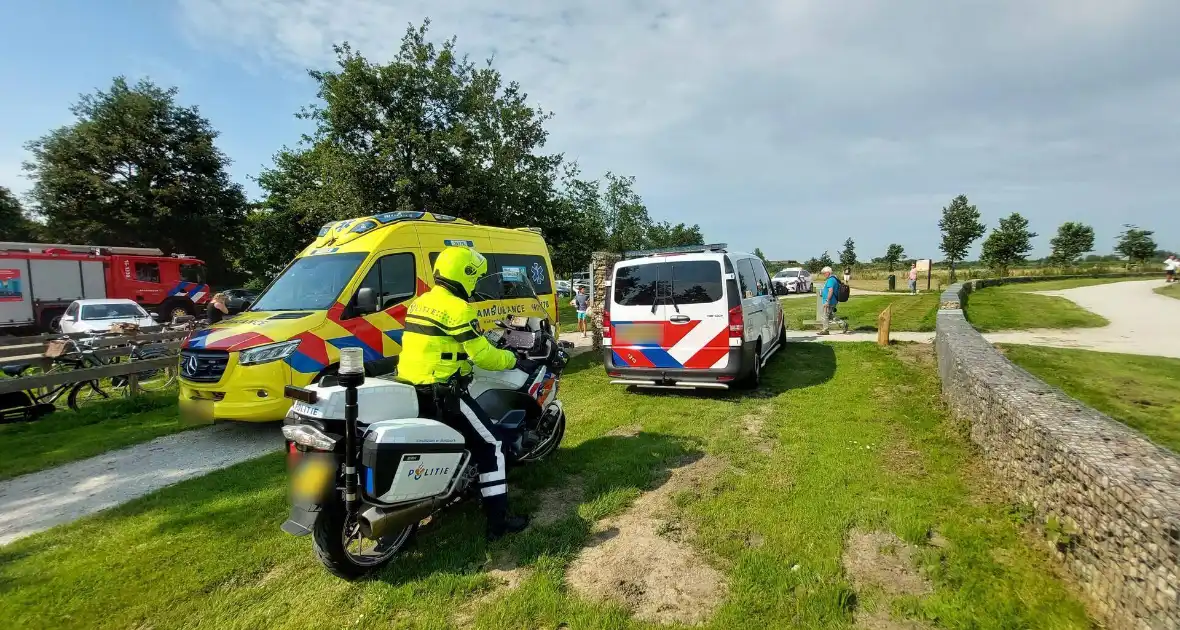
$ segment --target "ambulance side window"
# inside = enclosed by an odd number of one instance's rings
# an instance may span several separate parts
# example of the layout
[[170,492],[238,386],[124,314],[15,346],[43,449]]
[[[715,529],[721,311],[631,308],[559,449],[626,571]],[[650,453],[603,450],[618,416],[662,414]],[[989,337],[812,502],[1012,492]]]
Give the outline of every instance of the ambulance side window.
[[[371,288],[376,293],[378,310],[386,310],[414,296],[416,291],[415,257],[410,253],[398,253],[384,256],[376,261],[364,278],[357,290],[364,288]],[[355,294],[351,303],[355,305]]]

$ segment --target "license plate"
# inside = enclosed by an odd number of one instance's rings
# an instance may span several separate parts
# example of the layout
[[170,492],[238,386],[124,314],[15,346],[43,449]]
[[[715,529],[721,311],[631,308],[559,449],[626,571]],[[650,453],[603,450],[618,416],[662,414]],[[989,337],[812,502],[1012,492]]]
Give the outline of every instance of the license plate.
[[303,402],[297,401],[293,405],[293,409],[296,413],[307,416],[317,418],[323,418],[324,414],[323,410]]
[[661,342],[661,338],[662,328],[660,324],[651,323],[653,324],[626,324],[616,326],[615,341],[616,345],[634,345],[657,344]]
[[335,468],[330,460],[325,457],[310,456],[300,461],[293,474],[291,484],[296,500],[315,502],[324,496],[330,488]]
[[182,423],[188,425],[205,425],[212,424],[214,420],[214,401],[205,399],[181,399],[179,404],[180,418]]

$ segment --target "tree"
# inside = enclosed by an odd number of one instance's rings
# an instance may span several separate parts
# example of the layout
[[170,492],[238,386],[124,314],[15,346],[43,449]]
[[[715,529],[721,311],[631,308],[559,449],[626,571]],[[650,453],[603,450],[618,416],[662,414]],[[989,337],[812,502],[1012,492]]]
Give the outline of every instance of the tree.
[[45,231],[53,240],[88,244],[159,247],[167,253],[182,253],[199,256],[209,264],[211,280],[218,283],[228,272],[227,260],[240,245],[239,238],[246,213],[246,201],[241,186],[231,181],[226,169],[231,161],[213,144],[218,134],[195,107],[184,107],[176,103],[177,88],[163,89],[144,79],[130,86],[124,77],[115,77],[109,90],[83,96],[71,109],[77,120],[25,145],[33,158],[23,166],[36,180],[30,195],[37,213],[46,220]]
[[939,247],[950,264],[950,279],[953,283],[955,277],[955,263],[964,259],[971,244],[984,234],[985,226],[980,220],[980,214],[976,206],[970,205],[965,195],[959,195],[952,200],[950,204],[942,209],[942,217],[938,223],[943,236]]
[[855,252],[855,244],[852,238],[850,237],[845,241],[843,250],[839,254],[841,267],[851,267],[857,264],[857,260]]
[[756,247],[754,250],[753,254],[763,261],[763,263],[767,263],[768,261],[767,257],[764,254],[761,249]]
[[829,254],[825,251],[820,257],[808,259],[803,266],[810,272],[814,274],[820,272],[825,267],[831,267],[834,263]]
[[1052,238],[1050,242],[1052,250],[1048,261],[1056,264],[1067,265],[1073,265],[1082,255],[1094,250],[1094,231],[1092,227],[1078,222],[1065,222],[1059,226],[1056,236]]
[[676,247],[698,245],[704,245],[704,239],[700,231],[699,225],[689,226],[683,223],[672,225],[668,222],[660,222],[650,226],[648,233],[646,248]]
[[1115,251],[1127,258],[1128,262],[1132,264],[1141,263],[1147,260],[1155,253],[1157,245],[1151,237],[1155,232],[1141,229],[1134,225],[1124,224],[1124,231],[1119,235],[1116,246]]
[[1005,276],[1012,265],[1026,260],[1028,252],[1032,250],[1031,239],[1038,235],[1028,230],[1029,221],[1018,213],[1012,213],[1008,217],[1000,219],[999,224],[985,240],[982,247],[981,262]]
[[15,241],[31,241],[36,240],[35,231],[36,225],[27,216],[16,196],[6,187],[0,186],[0,239]]
[[[264,170],[258,180],[267,196],[256,221],[269,228],[251,235],[253,244],[274,235],[282,239],[274,245],[260,244],[267,253],[248,262],[258,274],[276,269],[310,241],[323,222],[399,210],[425,210],[459,217],[484,225],[541,228],[550,246],[561,254],[563,265],[576,264],[580,229],[589,218],[582,211],[594,211],[592,188],[568,170],[562,172],[563,156],[542,153],[547,134],[543,125],[552,116],[532,106],[518,84],[507,82],[490,64],[478,66],[456,52],[454,38],[438,46],[427,40],[429,23],[407,29],[395,58],[387,64],[372,64],[347,44],[336,46],[336,68],[330,71],[310,70],[320,101],[297,114],[316,127],[297,147],[280,150],[272,167]],[[565,194],[557,191],[557,182],[565,177]]]
[[619,253],[644,249],[648,243],[648,234],[653,226],[647,210],[640,197],[634,190],[634,176],[620,176],[609,172],[605,175],[606,189],[603,198],[605,221],[607,229],[608,250]]
[[898,244],[890,244],[888,247],[883,260],[888,266],[888,271],[893,271],[895,267],[904,257],[904,249],[902,245]]

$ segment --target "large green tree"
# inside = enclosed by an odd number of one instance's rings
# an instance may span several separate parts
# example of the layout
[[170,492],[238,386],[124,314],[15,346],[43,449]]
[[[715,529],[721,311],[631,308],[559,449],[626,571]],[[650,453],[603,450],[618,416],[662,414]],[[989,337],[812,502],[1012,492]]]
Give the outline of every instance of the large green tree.
[[950,265],[950,278],[953,283],[955,277],[955,263],[964,259],[971,244],[984,234],[985,226],[980,220],[980,214],[976,206],[970,204],[966,195],[959,195],[952,200],[949,205],[943,208],[939,226],[942,236],[940,247]]
[[13,241],[30,241],[35,240],[36,225],[28,218],[19,200],[8,188],[0,186],[0,240]]
[[1018,213],[1012,213],[1008,217],[999,219],[999,224],[985,240],[982,247],[981,262],[1005,276],[1014,264],[1025,261],[1028,253],[1032,250],[1031,239],[1038,235],[1028,229],[1029,221]]
[[1051,247],[1050,261],[1058,264],[1073,265],[1082,255],[1094,250],[1094,231],[1092,227],[1078,222],[1065,222],[1059,226],[1057,233],[1050,241]]
[[559,250],[576,238],[572,199],[559,196],[555,184],[563,176],[561,155],[542,153],[546,135],[543,125],[550,115],[533,107],[516,82],[505,83],[499,72],[489,65],[477,65],[456,51],[454,39],[437,46],[428,40],[428,24],[407,29],[396,57],[386,64],[372,63],[346,44],[336,47],[336,68],[326,71],[310,70],[320,101],[297,114],[316,126],[300,145],[280,151],[273,166],[260,174],[259,183],[267,195],[255,241],[283,232],[280,241],[246,263],[257,273],[272,272],[311,240],[322,222],[397,210],[426,210],[457,216],[485,225],[542,227],[550,244]]
[[659,222],[651,225],[648,232],[646,247],[651,248],[692,246],[705,244],[703,236],[698,225],[688,225],[684,223],[672,224],[668,222]]
[[30,195],[36,211],[45,221],[45,235],[54,241],[90,244],[159,247],[166,252],[197,255],[208,262],[214,283],[226,277],[228,262],[238,249],[247,205],[241,188],[227,175],[228,158],[213,144],[218,134],[196,108],[176,103],[177,88],[164,89],[144,79],[131,86],[124,77],[116,77],[109,89],[82,96],[71,109],[77,120],[27,144],[33,158],[23,166],[36,181]]
[[888,271],[894,271],[895,267],[904,257],[904,247],[899,244],[890,244],[887,248],[883,261],[888,265]]
[[1156,251],[1157,245],[1152,237],[1153,231],[1141,229],[1134,225],[1125,224],[1123,232],[1119,234],[1115,251],[1126,257],[1130,264],[1140,264],[1152,257]]
[[843,267],[851,267],[857,264],[857,258],[855,250],[855,244],[853,239],[850,236],[845,242],[843,248],[839,253],[840,263]]

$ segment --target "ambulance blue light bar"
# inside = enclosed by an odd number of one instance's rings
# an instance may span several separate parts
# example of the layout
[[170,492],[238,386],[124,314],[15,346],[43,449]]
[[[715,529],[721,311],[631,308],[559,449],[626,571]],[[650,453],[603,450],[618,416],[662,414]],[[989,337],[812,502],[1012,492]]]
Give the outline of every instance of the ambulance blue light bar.
[[661,255],[713,252],[726,252],[728,245],[720,242],[719,244],[683,246],[648,250],[641,250],[624,252],[624,259]]

